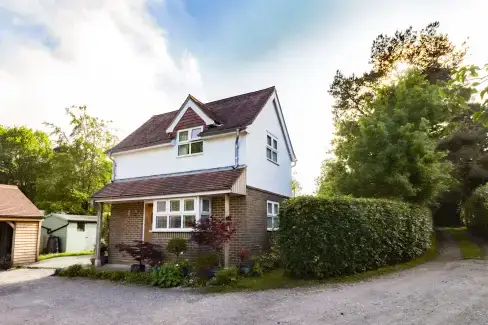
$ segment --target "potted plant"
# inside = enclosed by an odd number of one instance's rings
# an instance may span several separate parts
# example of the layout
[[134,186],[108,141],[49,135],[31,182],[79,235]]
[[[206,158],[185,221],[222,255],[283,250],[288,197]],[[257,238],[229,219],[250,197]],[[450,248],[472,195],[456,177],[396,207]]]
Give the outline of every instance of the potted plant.
[[197,272],[200,279],[210,279],[214,277],[216,273],[219,269],[219,259],[216,253],[205,253],[198,256],[196,260],[195,264],[197,268]]
[[240,263],[239,266],[239,270],[241,274],[248,274],[251,272],[251,268],[252,266],[249,260],[248,261],[249,254],[249,250],[245,249],[241,249],[239,252]]
[[108,250],[108,246],[104,243],[102,242],[100,245],[100,254],[102,266],[103,265],[108,263],[108,253],[107,255]]
[[131,272],[145,272],[146,268],[146,264],[153,265],[157,264],[163,260],[163,255],[160,249],[161,246],[154,244],[148,242],[135,240],[132,245],[122,243],[116,245],[116,248],[124,254],[128,254],[133,257],[134,260],[138,262],[138,264],[131,264]]

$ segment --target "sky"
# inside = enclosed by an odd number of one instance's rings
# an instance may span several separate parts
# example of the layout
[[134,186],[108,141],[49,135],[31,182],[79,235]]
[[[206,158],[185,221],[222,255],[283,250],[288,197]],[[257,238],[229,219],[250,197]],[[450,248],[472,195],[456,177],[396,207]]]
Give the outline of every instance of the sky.
[[0,0],[0,123],[7,126],[22,125],[46,131],[43,121],[69,127],[64,108],[73,105],[87,105],[89,114],[112,121],[119,137],[123,138],[153,115],[178,109],[188,92],[205,102],[276,85],[288,128],[298,160],[294,172],[305,193],[313,193],[322,161],[328,156],[334,132],[331,113],[332,98],[326,93],[337,69],[347,73],[360,73],[368,69],[369,52],[373,39],[380,33],[391,34],[412,25],[417,30],[431,22],[439,20],[441,31],[448,33],[456,45],[466,41],[469,47],[467,63],[482,64],[488,62],[488,44],[484,27],[488,10],[488,1],[412,0],[407,1],[311,0],[210,0]]

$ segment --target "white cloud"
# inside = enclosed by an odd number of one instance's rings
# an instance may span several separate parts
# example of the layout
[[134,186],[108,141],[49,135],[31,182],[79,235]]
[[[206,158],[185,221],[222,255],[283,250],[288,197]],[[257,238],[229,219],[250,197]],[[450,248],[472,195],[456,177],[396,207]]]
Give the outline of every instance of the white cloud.
[[[27,126],[41,128],[44,120],[66,125],[63,108],[73,105],[87,105],[90,113],[99,117],[113,120],[123,137],[152,115],[172,110],[179,106],[187,93],[201,90],[201,80],[197,60],[188,51],[175,58],[169,54],[167,38],[164,31],[148,16],[143,0],[119,1],[104,1],[98,0],[50,1],[8,0],[0,2],[0,7],[9,11],[12,17],[12,29],[2,32],[0,46],[0,120],[2,124]],[[54,43],[54,48],[42,43],[42,37],[21,33],[15,30],[15,26],[28,26],[42,29]]]

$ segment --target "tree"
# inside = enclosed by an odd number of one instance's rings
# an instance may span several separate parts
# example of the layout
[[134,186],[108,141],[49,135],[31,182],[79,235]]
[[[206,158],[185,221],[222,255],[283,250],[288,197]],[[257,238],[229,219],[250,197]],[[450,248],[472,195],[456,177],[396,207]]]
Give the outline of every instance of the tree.
[[292,188],[292,192],[294,197],[300,195],[300,194],[302,190],[302,186],[300,182],[296,179],[296,174],[294,171],[292,179],[292,185],[291,183]]
[[450,122],[454,117],[459,115],[462,108],[458,103],[457,95],[445,91],[445,87],[430,83],[421,71],[409,71],[393,84],[378,89],[374,100],[368,104],[368,110],[372,113],[358,118],[356,134],[339,143],[335,151],[337,160],[325,163],[322,178],[324,182],[320,184],[319,194],[330,195],[332,189],[341,194],[363,197],[372,197],[395,198],[415,203],[423,204],[432,202],[439,194],[453,183],[450,173],[452,169],[451,163],[445,160],[445,153],[436,150],[439,135],[451,131]]
[[38,180],[39,192],[39,205],[48,211],[62,211],[70,213],[81,214],[93,213],[89,200],[92,194],[111,180],[111,163],[106,156],[105,151],[111,147],[115,141],[109,122],[87,115],[86,106],[66,108],[66,112],[71,120],[70,124],[72,129],[69,134],[64,132],[60,127],[50,123],[45,124],[52,129],[51,135],[56,138],[55,142],[57,146],[46,176]]
[[41,176],[48,167],[49,161],[53,154],[51,147],[51,143],[47,135],[43,132],[39,131],[35,131],[26,127],[4,127],[0,125],[0,184],[6,184],[17,185],[20,189],[30,200],[35,201],[36,197],[36,190],[37,178]]

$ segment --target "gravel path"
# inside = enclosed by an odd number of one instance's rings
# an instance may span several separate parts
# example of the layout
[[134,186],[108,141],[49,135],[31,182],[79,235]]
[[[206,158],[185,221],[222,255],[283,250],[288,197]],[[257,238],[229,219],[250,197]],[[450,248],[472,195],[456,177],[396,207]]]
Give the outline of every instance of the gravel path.
[[[218,295],[206,295],[180,289],[163,290],[149,287],[137,287],[83,279],[69,279],[46,276],[53,270],[17,270],[0,273],[0,312],[1,324],[209,324],[488,324],[488,309],[486,305],[488,298],[488,266],[485,261],[463,260],[451,260],[441,259],[413,269],[359,283],[343,285],[333,285],[304,289],[277,290],[253,293],[237,293]],[[27,279],[14,274],[19,271],[32,272]],[[448,249],[444,249],[444,254],[457,255]]]

